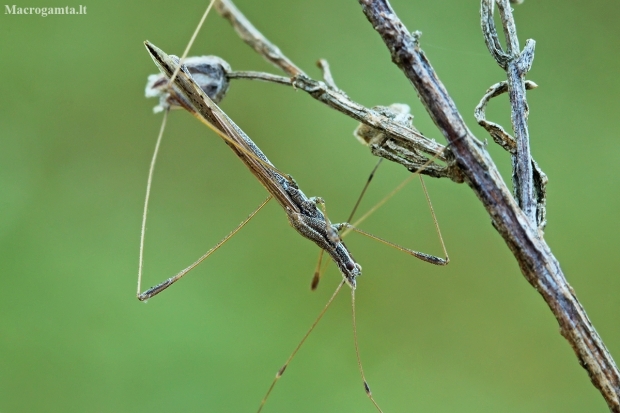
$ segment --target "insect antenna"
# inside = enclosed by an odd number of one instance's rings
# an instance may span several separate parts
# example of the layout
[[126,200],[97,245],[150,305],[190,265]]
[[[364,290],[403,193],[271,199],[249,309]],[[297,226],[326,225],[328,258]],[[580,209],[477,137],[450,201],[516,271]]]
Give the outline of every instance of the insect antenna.
[[[393,190],[371,208],[360,218],[352,224],[350,223],[362,200],[383,159],[379,160],[371,172],[346,222],[339,225],[340,230],[344,230],[340,236],[343,238],[352,231],[354,231],[427,262],[437,265],[447,265],[449,262],[449,258],[436,216],[428,192],[421,175],[422,171],[435,160],[445,152],[445,148],[432,157],[402,182]],[[362,230],[358,228],[359,225],[386,203],[395,195],[403,189],[415,176],[419,177],[427,202],[442,249],[445,258],[438,257],[410,249],[391,242]],[[315,270],[311,284],[311,290],[316,290],[322,275],[327,267],[329,260],[321,270],[323,250],[319,254],[318,264]]]
[[378,404],[374,399],[367,380],[364,373],[359,350],[357,331],[356,319],[355,296],[355,289],[351,289],[352,316],[352,320],[354,337],[354,343],[357,361],[358,366],[363,383],[364,389],[366,394],[379,412],[383,413],[382,409],[380,408]]
[[[341,236],[342,237],[346,236],[349,232],[354,231],[379,241],[387,245],[407,253],[427,262],[437,265],[447,265],[449,262],[449,258],[436,216],[428,192],[421,176],[421,172],[445,151],[446,147],[429,159],[419,168],[409,176],[399,185],[381,200],[371,208],[360,218],[352,224],[348,223],[339,224],[341,229],[345,229]],[[429,207],[445,258],[438,257],[428,254],[416,251],[400,246],[368,233],[356,227],[382,206],[390,199],[400,191],[416,176],[419,176],[424,193]]]
[[358,198],[346,222],[351,222],[361,202],[361,201],[365,194],[375,174],[384,159],[381,157],[371,172]]
[[142,273],[143,275],[144,249],[146,224],[150,194],[156,161],[166,124],[169,111],[169,107],[164,113],[160,129],[151,161],[148,175],[146,191],[140,237],[139,258],[138,278],[137,285],[137,296],[140,296]]
[[[357,228],[353,225],[346,223],[340,224],[341,229],[347,228],[342,234],[342,238],[349,232],[353,230],[374,239],[407,253],[427,262],[437,265],[447,265],[449,261],[448,255],[430,199],[420,173],[427,166],[443,153],[443,150],[430,159],[410,176],[359,219],[356,221],[355,225],[359,224],[384,204],[417,175],[420,175],[420,179],[435,225],[445,257],[445,259],[405,248],[368,233]],[[354,337],[354,343],[358,366],[364,387],[365,392],[377,410],[382,413],[382,410],[372,395],[368,382],[365,376],[361,359],[358,340],[356,318],[355,293],[355,289],[351,289],[352,320]],[[373,174],[378,166],[378,163],[373,172]]]
[[144,292],[140,294],[140,280],[139,280],[137,297],[140,301],[144,301],[158,294],[180,279],[190,271],[196,267],[217,250],[241,229],[272,199],[272,195],[269,195],[267,199],[261,203],[257,209],[253,211],[250,215],[233,230],[213,247],[192,264],[181,271],[174,276],[150,288]]
[[174,80],[178,74],[181,69],[181,65],[183,64],[183,61],[187,56],[191,48],[208,15],[216,0],[211,0],[209,4],[190,39],[184,51],[179,60],[179,66],[172,75],[169,80],[169,87],[173,84]]
[[278,371],[270,386],[262,400],[258,409],[257,413],[261,412],[267,400],[279,379],[281,378],[288,366],[306,340],[322,318],[345,283],[346,281],[342,280],[328,301],[311,326],[296,347],[284,364]]

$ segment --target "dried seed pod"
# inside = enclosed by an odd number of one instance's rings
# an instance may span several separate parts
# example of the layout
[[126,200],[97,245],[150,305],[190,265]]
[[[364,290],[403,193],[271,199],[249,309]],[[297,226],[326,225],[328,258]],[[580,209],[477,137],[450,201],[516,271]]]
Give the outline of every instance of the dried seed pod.
[[[201,88],[215,103],[219,103],[224,97],[229,87],[229,80],[227,75],[231,72],[230,65],[222,59],[216,56],[198,56],[186,58],[183,63],[191,75]],[[163,111],[165,109],[175,109],[183,107],[188,102],[181,102],[180,94],[168,89],[168,80],[162,73],[149,75],[145,91],[145,97],[158,97],[160,100],[159,104],[152,109],[155,113]],[[178,57],[172,55],[171,57],[178,61]]]

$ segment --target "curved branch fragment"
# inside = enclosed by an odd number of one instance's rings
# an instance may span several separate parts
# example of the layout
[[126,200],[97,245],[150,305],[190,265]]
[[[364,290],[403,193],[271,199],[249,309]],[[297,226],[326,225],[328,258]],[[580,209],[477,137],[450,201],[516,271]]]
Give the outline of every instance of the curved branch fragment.
[[508,1],[509,0],[494,0],[497,3],[504,33],[506,38],[507,48],[506,53],[512,57],[518,55],[520,50],[518,38],[516,31],[516,26],[512,14],[512,9]]
[[481,5],[481,26],[485,42],[489,51],[500,67],[505,70],[509,58],[508,54],[503,51],[497,32],[493,18],[494,8],[494,0],[482,0]]
[[[490,87],[474,110],[474,115],[479,125],[489,132],[494,141],[513,156],[517,154],[517,144],[515,139],[507,133],[501,125],[487,120],[485,112],[486,106],[491,99],[504,93],[508,92],[508,81],[502,81]],[[548,178],[541,169],[532,157],[533,178],[534,184],[535,198],[537,202],[536,209],[536,222],[539,230],[542,234],[546,225],[546,186],[548,182]],[[526,81],[525,84],[527,90],[535,89],[538,85],[531,81]]]
[[486,120],[486,115],[485,113],[486,107],[491,98],[493,98],[508,91],[508,86],[507,81],[502,81],[491,86],[483,96],[480,102],[476,107],[474,111],[474,115],[479,125],[486,129],[497,144],[512,154],[516,153],[516,140],[506,132],[501,125]]

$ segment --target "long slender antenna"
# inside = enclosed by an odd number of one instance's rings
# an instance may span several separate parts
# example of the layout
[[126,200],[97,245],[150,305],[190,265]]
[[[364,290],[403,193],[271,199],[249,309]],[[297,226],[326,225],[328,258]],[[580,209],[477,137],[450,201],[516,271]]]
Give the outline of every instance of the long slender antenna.
[[[350,214],[346,224],[341,224],[344,231],[341,235],[341,239],[353,230],[374,239],[428,262],[438,265],[446,265],[449,261],[448,255],[428,193],[421,176],[420,172],[442,153],[443,151],[430,159],[420,168],[406,179],[390,193],[368,211],[359,219],[353,224],[348,224],[352,219],[375,174],[383,159],[381,157],[371,172]],[[445,259],[434,256],[409,249],[390,242],[361,230],[357,228],[357,226],[388,201],[392,197],[408,184],[416,175],[419,175],[421,180],[423,189],[433,218],[434,224],[440,240],[444,254]],[[311,290],[315,291],[325,268],[320,269],[323,251],[320,251],[318,262],[311,284]]]
[[171,85],[179,72],[184,59],[186,58],[189,51],[198,34],[206,19],[206,18],[215,2],[215,0],[211,0],[201,19],[187,45],[181,57],[180,56],[179,66],[174,72],[170,79],[168,84]]
[[444,254],[448,261],[448,254],[444,242],[440,229],[428,192],[423,179],[422,175],[419,175],[420,180],[430,211],[433,218],[434,223]]
[[[443,266],[449,264],[449,257],[440,231],[438,222],[427,190],[420,172],[444,152],[445,148],[443,150],[427,160],[424,164],[408,177],[399,185],[374,206],[353,224],[347,223],[338,224],[339,231],[344,229],[341,236],[343,238],[352,231],[354,231],[374,239],[399,250],[407,253],[417,258],[435,265]],[[357,228],[357,226],[383,205],[410,182],[416,175],[420,176],[421,183],[427,202],[429,206],[434,223],[442,248],[445,258],[443,258],[406,248],[388,241]]]
[[446,258],[439,257],[410,249],[391,242],[379,237],[357,228],[352,226],[351,224],[343,223],[341,226],[357,232],[361,234],[385,244],[398,250],[409,254],[415,257],[424,261],[432,264],[441,266],[449,264],[449,258],[446,252],[445,256]]
[[141,283],[143,268],[143,258],[145,238],[147,214],[151,187],[158,153],[167,121],[169,111],[168,107],[164,113],[161,126],[156,143],[149,170],[143,214],[141,230],[139,254],[138,283],[137,281],[137,296],[140,296]]
[[356,227],[378,209],[382,206],[392,197],[402,189],[409,182],[417,175],[418,175],[429,165],[440,156],[444,153],[448,146],[446,147],[427,160],[427,161],[408,177],[404,181],[385,197],[374,206],[359,219],[349,228],[340,236],[343,237],[347,234],[354,228],[351,227]]
[[171,277],[159,284],[150,288],[143,293],[138,292],[137,298],[141,301],[144,301],[156,295],[167,288],[185,275],[201,263],[224,244],[251,220],[272,198],[273,196],[269,195],[266,200],[261,203],[257,209],[252,212],[249,216],[224,238],[192,264],[175,275],[176,276]]
[[352,307],[352,317],[354,338],[354,342],[358,365],[361,376],[366,394],[379,412],[383,413],[382,410],[374,399],[363,370],[360,354],[358,342],[356,321],[355,300],[355,289],[351,289]]
[[333,301],[345,283],[345,280],[341,281],[336,289],[320,313],[302,339],[286,361],[285,363],[278,371],[268,390],[263,398],[257,411],[257,413],[260,413],[262,410],[277,381],[281,378],[285,371],[288,366],[303,344],[322,318]]
[[351,222],[355,213],[357,210],[361,201],[371,182],[378,168],[383,160],[381,157],[371,172],[358,198],[346,222]]
[[[409,176],[400,184],[380,201],[371,208],[360,218],[352,224],[352,227],[356,227],[365,220],[382,206],[390,199],[406,186],[406,185],[417,175],[413,174]],[[343,237],[347,235],[353,228],[347,228],[341,236]]]

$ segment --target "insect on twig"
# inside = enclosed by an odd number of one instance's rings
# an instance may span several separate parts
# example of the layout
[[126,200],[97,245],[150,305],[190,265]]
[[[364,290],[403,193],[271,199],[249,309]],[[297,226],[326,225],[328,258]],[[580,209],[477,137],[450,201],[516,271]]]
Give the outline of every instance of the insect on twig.
[[[256,177],[269,193],[268,198],[245,220],[220,242],[191,265],[174,276],[140,293],[142,270],[144,234],[146,212],[154,163],[165,124],[165,115],[150,170],[141,240],[137,298],[144,301],[158,294],[181,278],[220,247],[237,232],[273,197],[284,210],[291,225],[300,235],[314,242],[322,251],[327,253],[338,267],[343,279],[317,318],[286,362],[278,371],[258,410],[260,412],[275,384],[346,282],[351,287],[352,297],[353,323],[355,346],[358,364],[366,393],[377,409],[381,410],[372,396],[362,368],[357,341],[357,333],[355,321],[355,290],[357,277],[361,276],[361,268],[342,241],[343,232],[356,231],[387,244],[427,262],[438,265],[448,264],[448,258],[439,231],[439,235],[446,259],[398,246],[361,230],[349,223],[334,224],[327,218],[324,199],[317,197],[306,197],[292,177],[278,170],[255,144],[216,104],[193,77],[200,79],[201,62],[189,68],[181,64],[177,56],[169,56],[149,42],[145,42],[146,48],[166,79],[170,79],[170,86],[161,85],[163,106],[166,110],[166,116],[170,106],[181,106],[218,134]],[[205,87],[215,99],[220,99],[224,94],[216,88]],[[386,199],[400,189],[396,188]],[[212,70],[207,67],[206,71],[211,74]]]

